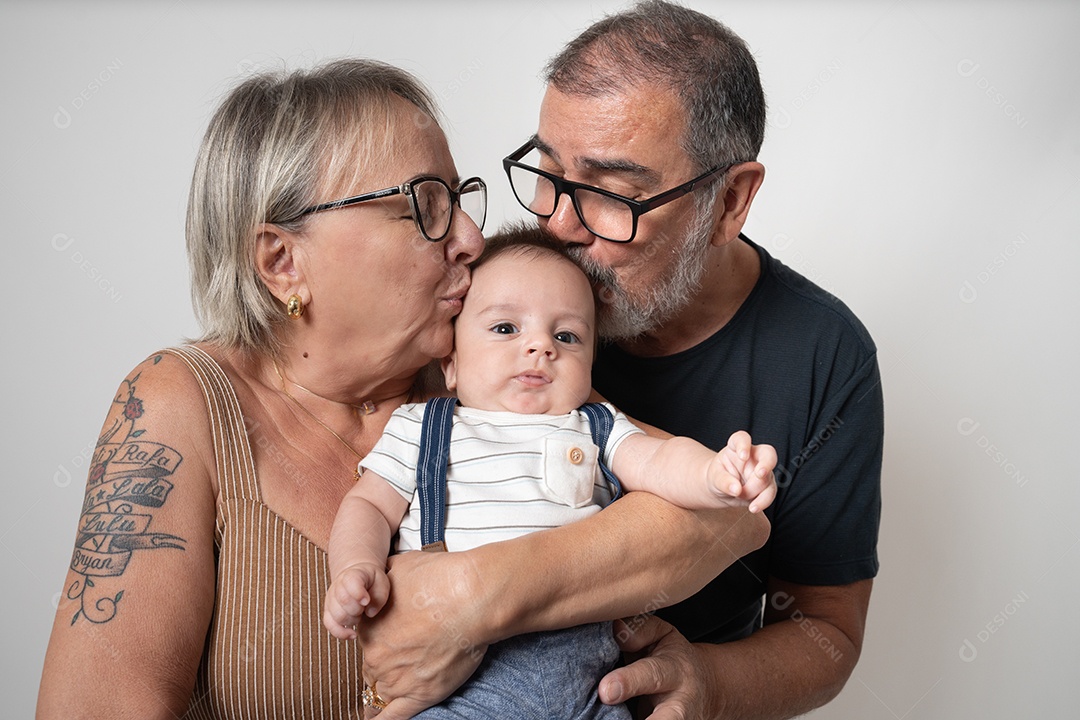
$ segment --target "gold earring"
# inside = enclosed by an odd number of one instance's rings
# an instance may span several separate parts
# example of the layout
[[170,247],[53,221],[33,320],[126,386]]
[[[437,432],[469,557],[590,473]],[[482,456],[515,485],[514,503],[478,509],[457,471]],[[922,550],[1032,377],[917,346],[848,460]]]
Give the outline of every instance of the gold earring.
[[287,300],[286,307],[287,314],[290,319],[295,320],[299,319],[304,313],[304,304],[300,296],[296,294],[292,294]]

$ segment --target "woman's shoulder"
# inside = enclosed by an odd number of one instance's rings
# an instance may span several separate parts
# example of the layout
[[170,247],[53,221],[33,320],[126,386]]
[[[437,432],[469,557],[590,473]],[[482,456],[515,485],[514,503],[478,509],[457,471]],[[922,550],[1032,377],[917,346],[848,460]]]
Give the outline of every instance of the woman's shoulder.
[[177,408],[183,407],[185,401],[192,398],[199,401],[199,405],[203,405],[202,387],[190,361],[184,358],[194,352],[206,352],[195,346],[186,346],[173,348],[163,348],[151,353],[143,360],[128,372],[123,381],[122,386],[137,382],[144,394],[151,394],[160,399],[180,404]]
[[131,455],[156,456],[158,462],[170,462],[179,466],[182,457],[186,475],[194,471],[208,478],[213,491],[217,492],[214,430],[211,421],[210,396],[224,391],[215,367],[221,370],[229,387],[233,385],[231,378],[237,359],[234,354],[204,344],[159,349],[150,354],[122,379],[110,404],[98,445],[107,443]]
[[157,433],[166,433],[177,440],[209,447],[212,443],[204,386],[196,375],[190,360],[185,360],[185,353],[201,352],[196,345],[183,348],[164,348],[150,354],[141,362],[129,371],[121,381],[112,402],[110,415],[120,413],[126,420],[152,424]]

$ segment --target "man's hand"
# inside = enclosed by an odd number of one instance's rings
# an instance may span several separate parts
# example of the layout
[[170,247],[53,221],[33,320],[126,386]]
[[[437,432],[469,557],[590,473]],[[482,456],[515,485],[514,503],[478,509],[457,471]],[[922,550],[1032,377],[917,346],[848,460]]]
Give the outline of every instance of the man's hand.
[[628,665],[611,671],[601,681],[598,689],[600,700],[606,704],[616,704],[640,696],[637,712],[638,717],[653,720],[703,720],[714,717],[707,705],[707,695],[702,663],[693,645],[668,623],[651,614],[614,622],[614,632],[621,649],[626,653],[635,654],[648,653]]
[[806,713],[832,700],[843,687],[859,657],[872,583],[871,579],[840,586],[805,586],[769,578],[764,626],[745,639],[723,644],[691,644],[669,624],[649,615],[615,623],[616,638],[625,653],[646,653],[625,667],[614,670],[601,681],[599,692],[602,701],[609,704],[642,695],[639,716],[655,720],[740,718],[782,720]]

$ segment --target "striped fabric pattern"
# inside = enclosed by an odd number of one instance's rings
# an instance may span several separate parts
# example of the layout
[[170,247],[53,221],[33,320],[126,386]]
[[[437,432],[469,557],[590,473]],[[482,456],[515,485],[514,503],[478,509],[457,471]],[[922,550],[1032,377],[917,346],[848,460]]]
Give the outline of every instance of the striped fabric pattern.
[[[611,489],[600,473],[597,459],[598,449],[592,442],[587,417],[577,410],[565,415],[523,415],[458,407],[455,412],[447,477],[446,543],[449,550],[459,551],[553,527],[559,527],[594,514],[611,500]],[[360,464],[385,478],[411,506],[400,527],[396,552],[420,549],[420,504],[415,490],[424,404],[405,404],[392,415],[377,445]],[[624,438],[641,431],[623,415],[609,406],[616,420],[605,451],[608,464]]]
[[212,357],[193,345],[162,351],[184,360],[200,383],[206,401],[214,441],[219,487],[215,540],[217,555],[217,579],[215,608],[189,711],[183,717],[195,720],[340,719],[361,717],[360,699],[362,655],[358,643],[339,641],[328,634],[321,622],[322,600],[330,582],[326,553],[263,504],[244,421],[231,383]]

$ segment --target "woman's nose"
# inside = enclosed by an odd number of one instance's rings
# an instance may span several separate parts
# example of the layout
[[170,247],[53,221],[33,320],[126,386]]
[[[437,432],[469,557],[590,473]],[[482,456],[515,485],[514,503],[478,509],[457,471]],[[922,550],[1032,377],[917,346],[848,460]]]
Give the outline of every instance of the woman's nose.
[[445,241],[445,249],[447,261],[452,264],[467,264],[478,258],[484,249],[485,240],[480,230],[470,216],[465,212],[459,209],[454,212],[453,223],[448,237]]

